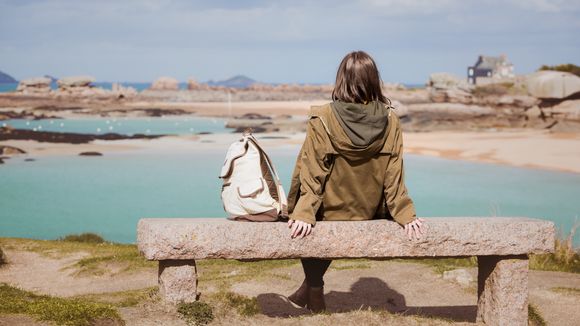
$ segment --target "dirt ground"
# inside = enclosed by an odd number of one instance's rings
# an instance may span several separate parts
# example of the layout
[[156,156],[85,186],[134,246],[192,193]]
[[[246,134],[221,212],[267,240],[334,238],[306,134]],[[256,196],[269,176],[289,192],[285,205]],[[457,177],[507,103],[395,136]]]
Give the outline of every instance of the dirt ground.
[[[261,313],[252,317],[241,317],[235,314],[218,317],[213,324],[246,324],[250,325],[283,324],[295,325],[310,324],[332,325],[341,324],[398,324],[405,325],[434,324],[471,324],[475,322],[477,297],[476,292],[476,268],[467,268],[474,280],[468,285],[462,285],[451,280],[445,280],[430,266],[414,262],[396,261],[334,261],[326,277],[325,294],[329,314],[311,316],[306,309],[297,309],[288,302],[286,296],[294,291],[302,282],[303,274],[299,264],[272,269],[260,277],[231,281],[231,291],[257,299]],[[157,282],[157,271],[153,267],[130,273],[118,273],[112,270],[104,275],[97,276],[77,275],[71,265],[86,255],[80,251],[59,259],[47,257],[34,252],[11,250],[5,250],[10,264],[0,267],[0,283],[5,283],[37,293],[66,297],[88,294],[116,292],[154,287]],[[536,306],[549,325],[576,325],[580,315],[578,308],[580,304],[580,275],[557,272],[531,271],[529,284],[530,292],[530,303]],[[145,300],[134,306],[119,308],[119,312],[128,325],[186,325],[176,312],[174,307],[154,301]],[[43,325],[24,315],[0,316],[0,325]],[[203,297],[215,292],[220,283],[201,280],[200,289]],[[233,269],[227,273],[234,278],[245,264],[222,267]],[[560,291],[556,288],[571,288],[577,291]],[[204,276],[204,268],[200,267],[200,276]]]

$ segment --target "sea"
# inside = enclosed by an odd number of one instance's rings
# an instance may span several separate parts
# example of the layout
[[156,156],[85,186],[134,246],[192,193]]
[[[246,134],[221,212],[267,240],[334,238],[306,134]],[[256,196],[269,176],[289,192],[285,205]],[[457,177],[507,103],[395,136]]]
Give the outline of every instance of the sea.
[[[202,217],[226,218],[220,199],[221,181],[218,176],[228,145],[221,145],[202,150],[192,142],[191,149],[140,150],[124,152],[109,152],[100,157],[62,156],[26,156],[7,159],[0,167],[0,237],[20,237],[40,239],[55,239],[71,233],[96,232],[111,242],[134,243],[136,239],[136,226],[139,218]],[[419,215],[424,217],[445,216],[521,216],[539,218],[553,221],[564,236],[580,216],[580,174],[461,161],[414,155],[405,155],[406,183]],[[78,132],[92,132],[114,124],[114,132],[141,133],[148,129],[153,133],[189,134],[191,128],[197,132],[228,133],[235,142],[240,135],[231,133],[223,125],[225,120],[188,117],[186,122],[179,118],[120,119],[115,121],[103,119],[55,120],[38,120],[27,126],[25,121],[10,121],[19,127],[32,128],[38,124],[43,126],[42,130],[62,130]],[[284,145],[269,151],[287,190],[298,150],[297,146]],[[576,236],[573,243],[580,246],[580,238]]]

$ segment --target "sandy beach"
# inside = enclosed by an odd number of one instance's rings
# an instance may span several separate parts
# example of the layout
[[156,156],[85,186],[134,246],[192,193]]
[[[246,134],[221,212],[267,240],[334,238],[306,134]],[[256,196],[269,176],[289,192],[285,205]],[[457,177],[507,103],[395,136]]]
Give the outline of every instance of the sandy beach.
[[[553,133],[535,130],[517,130],[515,131],[473,132],[443,131],[420,133],[409,132],[404,134],[406,153],[439,157],[449,159],[508,165],[518,167],[533,168],[580,173],[580,133]],[[28,157],[39,157],[49,155],[76,155],[85,151],[112,152],[124,152],[137,150],[160,151],[186,151],[223,150],[224,154],[229,144],[237,139],[239,134],[216,134],[185,136],[170,136],[149,140],[128,140],[106,141],[99,140],[81,145],[45,143],[28,140],[14,140],[0,142],[0,145],[8,145],[17,147],[26,151]],[[261,133],[256,135],[268,150],[290,145],[296,152],[305,138],[305,133]]]

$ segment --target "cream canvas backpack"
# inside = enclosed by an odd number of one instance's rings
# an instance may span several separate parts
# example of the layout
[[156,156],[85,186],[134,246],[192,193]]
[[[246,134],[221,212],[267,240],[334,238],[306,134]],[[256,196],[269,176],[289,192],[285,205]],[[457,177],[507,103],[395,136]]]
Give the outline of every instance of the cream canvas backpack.
[[250,221],[274,221],[287,218],[287,199],[278,175],[270,159],[263,149],[259,146],[257,141],[250,132],[246,131],[241,139],[230,146],[227,152],[220,176],[223,180],[221,195],[224,208],[230,219]]

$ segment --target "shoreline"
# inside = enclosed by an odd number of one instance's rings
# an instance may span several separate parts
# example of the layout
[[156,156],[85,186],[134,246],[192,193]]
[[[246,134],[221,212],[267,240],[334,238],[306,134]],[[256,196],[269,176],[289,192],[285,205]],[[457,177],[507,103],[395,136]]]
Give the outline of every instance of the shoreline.
[[[495,131],[491,132],[471,131],[404,132],[405,154],[437,157],[446,159],[517,167],[571,173],[580,173],[580,133],[552,133],[534,130],[518,130],[514,131]],[[32,157],[77,155],[81,152],[94,151],[121,154],[136,151],[159,152],[192,150],[196,151],[221,150],[225,154],[229,145],[240,136],[235,133],[219,133],[217,134],[169,136],[148,140],[123,140],[107,141],[99,140],[77,145],[68,144],[43,143],[30,140],[16,140],[0,141],[0,145],[7,145],[17,147],[26,151],[25,157]],[[281,147],[296,147],[296,153],[303,141],[305,133],[290,133],[274,132],[255,134],[265,148],[271,151]]]

